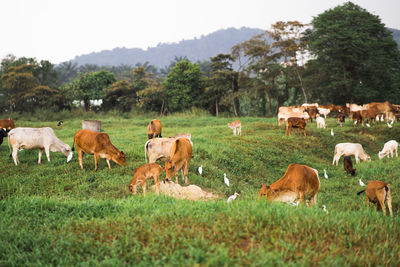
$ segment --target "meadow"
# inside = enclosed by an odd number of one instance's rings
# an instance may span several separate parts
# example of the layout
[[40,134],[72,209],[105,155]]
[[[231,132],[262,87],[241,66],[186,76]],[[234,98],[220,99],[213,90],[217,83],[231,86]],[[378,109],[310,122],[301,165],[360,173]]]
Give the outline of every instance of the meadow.
[[[84,170],[80,169],[76,152],[71,162],[67,163],[65,156],[60,153],[51,153],[51,163],[43,154],[41,166],[37,164],[38,150],[23,150],[19,152],[20,165],[15,166],[10,156],[6,138],[0,148],[0,266],[31,266],[54,265],[81,266],[153,266],[158,265],[181,266],[276,265],[294,266],[303,265],[395,266],[400,264],[400,180],[399,158],[378,159],[378,153],[386,141],[393,139],[400,141],[400,127],[398,122],[390,129],[383,123],[370,127],[353,127],[349,120],[341,129],[331,117],[326,130],[316,128],[315,122],[307,125],[307,137],[301,137],[295,129],[290,137],[284,137],[284,126],[278,126],[276,118],[242,117],[242,137],[234,136],[227,124],[235,119],[180,114],[161,118],[164,137],[187,132],[192,134],[194,156],[189,167],[189,182],[221,196],[219,200],[206,202],[179,200],[150,193],[143,197],[140,189],[136,196],[131,195],[127,186],[132,178],[134,168],[144,164],[144,145],[147,140],[146,127],[152,116],[142,115],[128,117],[95,115],[83,119],[101,119],[103,132],[108,133],[113,144],[126,154],[127,165],[122,167],[113,163],[110,171],[104,158],[99,160],[99,170],[95,173],[93,155],[84,155]],[[270,184],[282,177],[290,163],[305,164],[318,170],[320,174],[321,187],[315,207],[294,206],[262,200],[257,202],[257,193],[262,183]],[[358,178],[367,184],[370,180],[381,180],[390,184],[394,217],[387,216],[371,207],[367,208],[364,194],[357,196],[357,192],[363,189],[359,184]],[[334,147],[339,142],[360,142],[371,157],[371,162],[353,163],[358,172],[355,177],[345,174],[342,157],[338,166],[332,166]],[[17,127],[51,127],[63,142],[72,145],[74,133],[81,128],[81,119],[66,119],[61,128],[56,128],[57,121],[42,121],[22,117],[15,121]],[[241,194],[233,203],[227,204],[226,199],[236,191]],[[227,187],[222,180],[225,172],[232,186]],[[199,165],[203,165],[203,176],[196,171]],[[329,178],[323,179],[323,169],[327,170]],[[326,204],[328,214],[321,209]],[[329,135],[333,127],[335,136]]]

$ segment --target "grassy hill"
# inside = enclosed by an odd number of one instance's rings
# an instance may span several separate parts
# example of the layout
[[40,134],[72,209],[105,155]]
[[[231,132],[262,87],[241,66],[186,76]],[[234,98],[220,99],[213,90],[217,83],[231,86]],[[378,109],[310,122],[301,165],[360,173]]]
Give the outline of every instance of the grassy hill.
[[[108,133],[115,146],[125,152],[128,162],[124,168],[112,163],[113,170],[108,169],[105,160],[100,160],[99,170],[95,173],[93,155],[84,155],[84,170],[80,169],[76,153],[70,163],[66,164],[66,157],[59,153],[51,153],[51,163],[44,157],[41,165],[37,165],[37,150],[23,150],[19,152],[20,165],[15,166],[10,158],[6,139],[0,150],[0,266],[21,265],[142,265],[284,265],[399,265],[400,235],[399,158],[378,160],[377,154],[385,142],[392,139],[400,141],[400,127],[396,122],[391,130],[384,124],[365,128],[352,128],[350,121],[342,128],[338,127],[333,119],[328,119],[328,130],[316,129],[315,122],[307,126],[307,137],[301,137],[294,130],[291,137],[284,137],[284,126],[278,126],[275,118],[242,118],[242,137],[235,137],[226,124],[234,119],[203,116],[178,115],[159,118],[163,124],[163,136],[171,136],[178,133],[191,132],[194,154],[189,171],[189,182],[226,197],[239,190],[241,194],[235,202],[227,204],[225,199],[206,202],[193,202],[149,194],[144,198],[139,194],[132,197],[127,186],[132,177],[134,168],[144,164],[144,144],[147,138],[146,125],[154,117],[138,116],[127,118],[97,115],[87,119],[101,119],[103,131]],[[320,170],[321,187],[316,207],[293,207],[289,205],[255,200],[261,183],[272,183],[281,177],[290,163],[303,163]],[[366,207],[365,196],[356,195],[362,188],[357,181],[361,178],[366,183],[372,180],[383,180],[391,185],[394,217],[384,217],[381,211]],[[334,147],[338,142],[360,142],[373,161],[358,163],[356,178],[344,173],[342,158],[338,166],[331,166]],[[56,135],[71,146],[74,133],[81,128],[81,119],[65,120],[61,129],[55,129]],[[40,122],[22,118],[16,121],[17,126],[36,127],[49,126],[55,128],[56,121]],[[231,184],[229,188],[223,183],[223,173],[227,174]],[[197,173],[197,168],[203,164],[203,177]],[[323,179],[323,169],[327,170],[330,179]],[[327,206],[329,214],[321,210],[322,204]],[[335,136],[330,136],[330,128],[334,128]]]

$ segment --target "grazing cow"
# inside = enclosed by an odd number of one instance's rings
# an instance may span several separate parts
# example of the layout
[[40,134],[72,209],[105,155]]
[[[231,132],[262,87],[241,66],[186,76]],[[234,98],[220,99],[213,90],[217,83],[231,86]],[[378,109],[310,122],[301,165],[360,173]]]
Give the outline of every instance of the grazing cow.
[[136,194],[137,188],[138,185],[142,184],[143,197],[146,193],[146,180],[151,177],[153,177],[155,181],[157,194],[159,194],[160,190],[160,188],[159,177],[161,173],[163,178],[163,169],[159,164],[155,163],[148,163],[134,169],[134,175],[129,185],[129,189],[132,193],[134,195]]
[[310,200],[310,206],[316,204],[317,198],[317,194],[320,188],[320,182],[317,171],[309,166],[297,164],[290,164],[288,167],[284,176],[274,183],[269,186],[264,184],[262,186],[258,193],[258,198],[266,196],[268,200],[273,201],[288,202],[294,202],[299,199],[302,204],[306,200]]
[[67,156],[67,163],[71,160],[73,154],[69,145],[64,143],[57,138],[52,128],[48,127],[43,128],[15,128],[8,133],[8,142],[10,149],[10,155],[11,153],[11,146],[13,150],[12,155],[15,165],[18,165],[19,162],[18,157],[18,151],[22,149],[32,149],[39,148],[38,164],[41,164],[41,158],[43,150],[45,150],[46,156],[50,163],[50,152],[60,152]]
[[388,208],[391,216],[393,216],[392,210],[391,199],[391,195],[389,185],[382,181],[370,181],[368,184],[366,189],[361,191],[356,194],[359,195],[364,192],[366,192],[366,201],[368,206],[370,202],[371,202],[377,206],[379,204],[385,216],[386,212],[385,201],[387,201]]
[[396,157],[398,157],[398,142],[394,140],[387,141],[384,145],[383,149],[378,154],[379,159],[381,159],[385,157],[385,156],[389,157],[389,155],[393,158],[395,152]]
[[344,168],[347,173],[353,175],[351,176],[355,176],[356,169],[353,168],[353,166],[352,161],[350,156],[345,156],[344,159]]
[[14,121],[10,118],[6,119],[4,119],[0,120],[0,128],[4,128],[8,131],[9,131],[15,128],[15,126]]
[[188,184],[188,170],[190,161],[192,157],[192,146],[187,138],[180,138],[175,140],[172,146],[170,153],[170,159],[165,163],[166,179],[167,181],[171,180],[172,176],[176,175],[176,183],[178,183],[178,171],[181,170],[182,172],[182,177],[185,181],[186,184]]
[[161,132],[162,134],[162,127],[161,122],[157,119],[153,119],[149,124],[147,127],[147,131],[148,139],[151,139],[157,137],[162,137]]
[[[147,156],[150,164],[151,163],[156,162],[159,158],[163,161],[169,160],[170,158],[170,152],[173,144],[176,139],[180,138],[181,135],[175,135],[178,137],[162,138],[156,138],[148,140],[145,144],[145,162],[147,162]],[[184,137],[189,140],[190,144],[193,145],[192,141],[188,137]]]
[[126,159],[124,153],[119,151],[111,142],[108,134],[95,132],[87,129],[83,129],[75,133],[72,149],[73,151],[75,143],[78,154],[79,164],[83,170],[82,158],[84,153],[93,154],[95,162],[95,172],[98,168],[98,157],[105,158],[107,162],[109,169],[111,169],[110,160],[111,160],[120,165],[123,166],[126,164]]
[[317,128],[321,128],[326,129],[326,125],[325,120],[323,117],[319,116],[318,115],[316,119],[317,127]]
[[303,118],[292,117],[287,119],[286,124],[285,136],[286,136],[288,132],[290,137],[291,133],[291,129],[294,128],[298,128],[299,131],[301,135],[302,130],[305,137],[306,135],[306,129],[305,131],[306,126],[306,122],[304,118]]
[[6,128],[0,128],[0,146],[3,142],[3,138],[6,137],[7,137],[8,133],[7,135],[7,131]]
[[284,106],[280,107],[279,106],[278,119],[278,125],[280,125],[285,122],[286,122],[288,118],[292,117],[303,118],[307,121],[311,118],[310,117],[307,112],[304,112],[303,107],[296,106],[286,107],[282,107]]
[[362,118],[359,110],[357,111],[352,111],[350,112],[350,116],[353,120],[353,126],[354,128],[357,123],[361,124],[362,122]]
[[316,119],[317,114],[319,114],[318,108],[317,107],[309,106],[304,109],[304,111],[309,115],[311,123],[313,119]]
[[233,130],[234,135],[237,136],[235,135],[241,136],[241,122],[238,120],[234,121],[232,123],[228,123],[228,127]]
[[374,108],[368,108],[366,109],[360,111],[361,118],[361,122],[363,126],[365,121],[366,119],[368,123],[371,123],[375,121],[377,114],[378,116],[378,111]]
[[361,144],[357,143],[340,143],[335,146],[335,152],[332,164],[333,165],[334,165],[336,161],[336,166],[337,166],[341,156],[343,155],[345,156],[349,156],[354,155],[356,160],[356,164],[360,163],[359,162],[359,158],[360,158],[365,161],[369,161],[371,160],[369,155],[365,153],[365,152]]

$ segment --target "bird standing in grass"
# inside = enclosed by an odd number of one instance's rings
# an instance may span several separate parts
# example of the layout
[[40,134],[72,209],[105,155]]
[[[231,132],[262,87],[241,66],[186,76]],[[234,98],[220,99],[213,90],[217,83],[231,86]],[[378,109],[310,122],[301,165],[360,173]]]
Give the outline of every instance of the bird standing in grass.
[[329,213],[326,207],[326,205],[321,206],[323,207],[323,211],[327,213],[328,214]]
[[326,169],[324,169],[324,178],[327,179],[328,179],[328,176],[326,172]]
[[57,127],[61,127],[61,126],[63,123],[63,121],[59,121],[57,125]]
[[226,173],[224,173],[224,182],[229,188],[229,180],[226,175]]
[[364,187],[365,185],[360,178],[359,181],[360,186]]
[[392,128],[392,125],[389,123],[387,123],[387,126],[390,128]]
[[227,199],[227,203],[229,203],[235,200],[236,198],[239,194],[236,192],[235,191],[234,195],[232,195]]
[[202,174],[202,164],[199,168],[198,166],[198,171],[201,176]]
[[331,131],[331,136],[334,136],[334,132],[332,128]]
[[368,123],[365,124],[367,125],[365,126],[370,127],[370,124]]

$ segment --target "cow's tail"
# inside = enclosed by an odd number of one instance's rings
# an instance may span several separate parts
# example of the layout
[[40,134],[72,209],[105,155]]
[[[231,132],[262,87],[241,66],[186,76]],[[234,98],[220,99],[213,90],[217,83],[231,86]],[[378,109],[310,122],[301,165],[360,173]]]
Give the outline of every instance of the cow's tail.
[[366,191],[367,190],[363,190],[359,192],[356,194],[359,195]]
[[75,135],[74,137],[73,144],[72,145],[72,149],[70,150],[74,151],[75,139]]
[[151,140],[152,139],[148,140],[145,144],[145,162],[147,162],[147,152],[148,146]]

